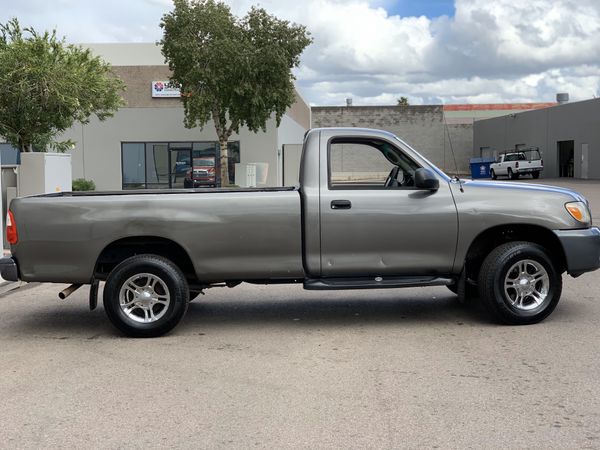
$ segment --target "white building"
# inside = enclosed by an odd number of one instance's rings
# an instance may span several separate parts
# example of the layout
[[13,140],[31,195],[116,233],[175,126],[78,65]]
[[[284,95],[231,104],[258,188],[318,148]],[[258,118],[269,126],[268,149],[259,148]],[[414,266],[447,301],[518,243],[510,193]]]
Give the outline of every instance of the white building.
[[[166,85],[170,73],[158,46],[151,43],[114,44],[85,44],[96,54],[112,65],[114,72],[126,83],[126,91],[123,95],[127,104],[112,117],[103,122],[94,118],[86,125],[76,124],[58,139],[70,139],[77,143],[72,152],[73,178],[84,178],[94,180],[98,190],[107,190],[185,187],[190,185],[189,173],[192,165],[218,163],[218,141],[212,121],[203,128],[186,129],[183,124],[183,107],[177,90],[169,90]],[[230,138],[230,179],[243,186],[246,180],[235,172],[236,163],[242,164],[257,163],[257,185],[281,185],[283,180],[283,166],[282,149],[285,144],[301,144],[305,132],[310,126],[310,106],[297,94],[296,102],[289,108],[278,128],[273,118],[268,123],[266,132],[253,133],[244,128]]]

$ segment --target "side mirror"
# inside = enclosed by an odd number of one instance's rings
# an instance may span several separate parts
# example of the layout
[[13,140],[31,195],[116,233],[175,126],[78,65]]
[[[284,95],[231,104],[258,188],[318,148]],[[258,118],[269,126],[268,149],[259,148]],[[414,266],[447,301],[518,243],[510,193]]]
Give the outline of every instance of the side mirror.
[[424,168],[420,168],[415,171],[415,177],[414,175],[415,183],[415,187],[419,189],[423,189],[430,190],[434,191],[439,189],[439,181],[437,177],[434,172],[430,169]]

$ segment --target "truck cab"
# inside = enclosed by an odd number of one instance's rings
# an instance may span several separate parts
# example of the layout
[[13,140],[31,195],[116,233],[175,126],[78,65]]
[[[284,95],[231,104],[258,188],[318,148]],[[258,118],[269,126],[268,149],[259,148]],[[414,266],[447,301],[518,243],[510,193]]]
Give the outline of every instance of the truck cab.
[[[450,178],[442,172],[432,169],[429,162],[392,134],[361,129],[320,129],[309,132],[304,147],[301,176],[301,196],[305,213],[305,237],[306,271],[321,278],[375,277],[449,274],[453,268],[458,224],[458,220],[450,186]],[[423,245],[422,236],[428,236],[428,245]]]

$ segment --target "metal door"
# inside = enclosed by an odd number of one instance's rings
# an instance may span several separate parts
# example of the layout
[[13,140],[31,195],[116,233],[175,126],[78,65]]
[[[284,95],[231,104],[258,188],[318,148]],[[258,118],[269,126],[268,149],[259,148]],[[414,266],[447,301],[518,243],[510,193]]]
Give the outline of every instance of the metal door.
[[[456,207],[447,181],[440,180],[440,188],[436,191],[420,190],[408,187],[388,188],[372,188],[361,186],[360,180],[355,186],[332,186],[332,163],[336,157],[330,157],[330,143],[322,143],[321,154],[327,153],[325,169],[328,179],[321,187],[320,203],[321,233],[321,276],[338,277],[398,275],[448,274],[452,270],[456,248],[458,223]],[[360,178],[361,163],[367,165],[368,161],[363,162],[346,158],[356,168]],[[342,170],[340,177],[352,177]],[[396,147],[397,152],[403,151]]]
[[589,144],[585,143],[581,145],[581,178],[586,179],[588,178],[589,160]]

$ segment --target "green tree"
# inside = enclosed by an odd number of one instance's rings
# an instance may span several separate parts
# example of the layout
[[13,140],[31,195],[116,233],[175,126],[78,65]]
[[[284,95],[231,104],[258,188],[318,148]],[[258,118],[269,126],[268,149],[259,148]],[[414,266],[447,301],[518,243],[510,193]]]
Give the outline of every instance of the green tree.
[[181,85],[182,96],[185,112],[184,125],[189,128],[197,126],[202,127],[212,118],[220,144],[220,174],[222,187],[229,184],[227,143],[230,136],[243,125],[254,132],[265,131],[268,119],[274,114],[278,126],[283,115],[295,100],[294,79],[291,69],[299,65],[301,53],[312,41],[305,27],[280,20],[255,6],[242,18],[235,17],[223,2],[214,0],[174,0],[174,10],[164,15],[160,25],[163,29],[162,52],[172,72],[171,80]]
[[102,120],[111,116],[124,102],[120,94],[124,87],[123,83],[113,74],[108,64],[81,47],[66,44],[64,39],[58,39],[55,30],[41,34],[30,28],[21,29],[17,19],[12,19],[6,24],[0,24],[0,136],[23,152],[31,151],[35,148],[42,151],[52,148],[63,152],[74,144],[70,140],[59,142],[55,140],[56,136],[70,127],[75,122],[87,123],[92,113]]
[[397,106],[409,106],[408,98],[403,96],[397,100]]

